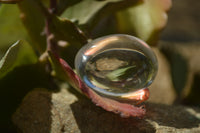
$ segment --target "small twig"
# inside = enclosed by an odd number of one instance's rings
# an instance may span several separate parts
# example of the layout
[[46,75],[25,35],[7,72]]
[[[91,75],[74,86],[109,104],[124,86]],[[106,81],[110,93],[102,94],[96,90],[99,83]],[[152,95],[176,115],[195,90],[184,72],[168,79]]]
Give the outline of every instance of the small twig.
[[51,41],[53,38],[54,37],[50,37],[51,33],[49,29],[49,21],[47,18],[45,21],[45,31],[47,39],[47,51],[51,51],[52,47],[51,46]]
[[[46,51],[43,55],[45,56],[41,56],[41,60],[42,59],[47,57],[47,51],[51,51],[54,55],[58,56],[58,54],[57,41],[55,39],[53,34],[51,33],[50,28],[51,19],[52,19],[51,15],[53,14],[52,10],[57,7],[56,6],[57,1],[55,0],[50,0],[50,9],[48,10],[39,0],[35,0],[35,1],[37,4],[39,8],[43,14],[45,18],[45,25],[46,41],[47,44]],[[46,61],[49,63],[46,63],[46,68],[49,68],[45,71],[51,72],[52,69],[49,61]],[[53,81],[52,77],[49,78]]]
[[[50,18],[46,18],[45,22],[45,26],[47,39],[47,51],[51,51],[55,54],[59,54],[57,53],[58,49],[57,46],[57,42],[54,38],[54,35],[51,33],[50,28],[50,24],[51,20]],[[49,14],[54,14],[56,10],[57,4],[57,0],[50,0]]]
[[52,51],[53,53],[58,55],[57,50],[58,52],[57,47],[57,43],[55,39],[54,40],[54,35],[51,33],[50,28],[51,18],[51,14],[53,14],[56,8],[57,2],[57,0],[50,0],[50,6],[49,10],[46,9],[41,2],[38,2],[38,6],[39,5],[41,10],[45,16],[46,17],[45,20],[45,29],[47,40],[47,51]]
[[46,39],[47,46],[46,47],[46,51],[51,51],[55,54],[58,55],[57,48],[58,50],[57,45],[57,43],[55,39],[53,34],[51,33],[50,28],[50,24],[52,20],[52,16],[50,16],[54,13],[50,11],[52,10],[50,9],[56,8],[56,5],[57,1],[55,0],[50,0],[50,7],[48,10],[40,1],[36,0],[34,1],[36,2],[38,6],[45,18],[45,27]]

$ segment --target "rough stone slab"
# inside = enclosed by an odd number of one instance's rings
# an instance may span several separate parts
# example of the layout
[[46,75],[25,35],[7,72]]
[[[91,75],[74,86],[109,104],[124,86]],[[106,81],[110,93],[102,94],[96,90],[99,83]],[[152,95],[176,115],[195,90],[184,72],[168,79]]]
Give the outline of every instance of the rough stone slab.
[[161,104],[150,103],[146,103],[147,114],[143,119],[131,118],[122,118],[119,116],[109,112],[105,111],[99,107],[95,106],[90,100],[81,95],[77,93],[73,94],[66,89],[62,89],[57,92],[50,92],[44,89],[36,89],[29,93],[24,99],[22,103],[13,116],[13,121],[20,131],[24,132],[33,133],[50,133],[48,132],[57,133],[108,133],[112,132],[117,133],[131,133],[129,132],[139,133],[143,132],[152,133],[156,132],[159,133],[167,132],[188,133],[195,133],[200,132],[200,108],[192,108],[181,106],[173,106]]

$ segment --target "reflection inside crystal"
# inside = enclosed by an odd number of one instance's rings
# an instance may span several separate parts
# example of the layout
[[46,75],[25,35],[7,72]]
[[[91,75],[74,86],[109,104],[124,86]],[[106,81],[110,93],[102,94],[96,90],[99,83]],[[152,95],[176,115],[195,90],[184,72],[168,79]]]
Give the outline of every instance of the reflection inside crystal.
[[135,91],[149,86],[152,82],[156,74],[157,70],[157,61],[155,56],[151,49],[143,42],[142,43],[136,38],[128,35],[124,35],[118,34],[120,35],[107,36],[93,41],[88,44],[81,49],[78,53],[75,60],[75,64],[76,70],[79,75],[86,85],[98,93],[103,95],[112,96],[119,96],[123,94],[127,94]]

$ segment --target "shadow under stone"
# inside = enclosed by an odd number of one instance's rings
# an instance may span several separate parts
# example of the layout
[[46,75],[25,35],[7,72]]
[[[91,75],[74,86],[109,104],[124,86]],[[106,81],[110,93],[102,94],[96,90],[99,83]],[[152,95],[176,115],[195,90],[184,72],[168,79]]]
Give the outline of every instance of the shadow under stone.
[[191,110],[194,112],[199,112],[200,110],[200,109],[195,108],[195,109],[184,106],[173,105],[173,106],[159,104],[151,103],[147,103],[146,109],[147,109],[146,119],[150,119],[150,120],[154,121],[160,125],[170,127],[179,128],[177,129],[186,128],[192,128],[199,127],[200,121],[200,119],[194,114],[192,114],[188,111]]
[[128,133],[132,132],[137,133],[145,132],[152,133],[156,132],[155,121],[159,126],[164,126],[181,129],[185,128],[189,128],[198,127],[200,122],[200,119],[199,119],[187,111],[187,107],[181,106],[173,106],[158,104],[150,103],[146,103],[147,114],[146,115],[143,119],[133,118],[122,118],[118,115],[105,111],[99,107],[95,106],[90,100],[81,97],[78,101],[70,105],[72,111],[75,118],[77,124],[79,128],[82,133],[106,133],[110,132],[121,133]]
[[[0,126],[1,132],[5,132],[14,133],[16,132],[16,129],[12,122],[11,118],[13,113],[15,112],[17,108],[20,104],[25,95],[34,88],[39,87],[47,87],[48,78],[43,71],[43,68],[40,67],[40,64],[34,64],[30,65],[27,65],[22,67],[18,67],[13,70],[7,74],[7,75],[0,79],[0,103],[1,107],[0,120]],[[46,109],[50,108],[50,106],[45,106]],[[30,107],[30,116],[32,112],[31,108]],[[29,106],[34,103],[30,103],[30,104],[26,106]],[[23,114],[20,115],[23,117]],[[25,118],[23,119],[28,119],[26,118]]]
[[112,132],[117,133],[128,133],[132,132],[136,133],[147,132],[154,133],[155,131],[154,127],[150,124],[144,119],[130,118],[122,118],[118,115],[114,114],[110,112],[105,111],[99,107],[95,106],[91,101],[85,98],[78,98],[80,99],[76,102],[70,105],[77,124],[81,132],[82,133],[108,133]]

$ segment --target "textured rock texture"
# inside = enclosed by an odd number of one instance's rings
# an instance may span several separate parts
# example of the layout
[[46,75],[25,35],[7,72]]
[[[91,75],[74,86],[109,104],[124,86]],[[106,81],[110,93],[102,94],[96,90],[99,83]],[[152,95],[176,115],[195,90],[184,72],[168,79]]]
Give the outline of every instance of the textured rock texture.
[[112,132],[117,133],[131,133],[129,132],[139,133],[143,132],[152,133],[156,132],[159,133],[167,132],[188,133],[194,133],[200,132],[200,109],[196,108],[192,108],[181,106],[173,106],[161,104],[151,103],[146,103],[147,114],[143,119],[131,118],[122,118],[119,116],[109,112],[107,112],[100,108],[96,106],[89,100],[83,96],[75,92],[70,92],[66,89],[62,89],[57,92],[50,92],[44,89],[35,89],[27,95],[24,99],[22,103],[13,116],[13,120],[14,124],[18,127],[19,131],[31,133],[46,133],[50,132],[55,133],[95,133],[108,133]]

